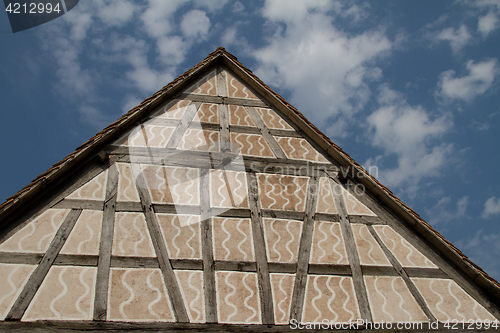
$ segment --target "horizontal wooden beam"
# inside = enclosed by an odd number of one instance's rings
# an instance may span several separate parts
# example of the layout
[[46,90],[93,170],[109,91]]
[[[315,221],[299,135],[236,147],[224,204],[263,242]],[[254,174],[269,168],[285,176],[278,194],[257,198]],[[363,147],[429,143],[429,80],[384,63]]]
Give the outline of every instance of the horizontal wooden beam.
[[57,203],[53,206],[50,208],[63,209],[67,209],[80,208],[86,210],[98,210],[102,211],[104,208],[104,201],[88,200],[63,199],[63,200]]
[[355,215],[349,215],[349,219],[350,223],[358,223],[372,225],[384,225],[388,224],[384,220],[377,216],[373,216]]
[[240,105],[242,106],[265,107],[269,107],[267,104],[260,100],[247,99],[241,98],[228,97],[205,95],[192,94],[186,93],[181,93],[178,98],[183,99],[190,100],[194,102],[198,102],[218,104]]

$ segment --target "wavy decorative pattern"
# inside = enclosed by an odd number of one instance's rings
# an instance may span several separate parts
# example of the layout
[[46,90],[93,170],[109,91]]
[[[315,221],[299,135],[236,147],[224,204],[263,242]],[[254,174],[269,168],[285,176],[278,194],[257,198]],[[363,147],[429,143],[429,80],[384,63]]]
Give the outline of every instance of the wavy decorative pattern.
[[216,274],[217,300],[218,314],[219,323],[261,324],[261,315],[259,299],[259,291],[257,283],[257,273],[228,272],[218,271]]
[[42,253],[46,251],[57,231],[69,212],[67,209],[49,209],[37,218],[25,226],[0,245],[0,251],[15,252],[31,252]]
[[216,86],[216,77],[215,79],[216,71],[212,71],[203,77],[196,83],[186,90],[187,93],[210,95],[216,96],[217,95]]
[[211,203],[212,207],[224,207],[228,208],[237,207],[246,208],[248,207],[246,174],[244,172],[240,172],[221,170],[211,170]]
[[317,202],[317,207],[316,212],[321,213],[337,214],[337,210],[334,202],[332,189],[330,183],[329,179],[325,177],[321,177],[319,183],[319,196]]
[[199,169],[180,167],[171,167],[147,165],[142,168],[153,203],[170,203],[188,205],[199,205]]
[[275,323],[279,325],[285,325],[289,323],[291,300],[293,292],[293,287],[295,278],[295,274],[277,274],[271,273],[270,277],[274,303],[274,309]]
[[364,205],[356,198],[346,190],[342,188],[342,192],[346,205],[347,211],[349,215],[360,215],[377,216],[373,212]]
[[443,322],[455,319],[459,321],[465,320],[466,322],[471,319],[475,321],[479,320],[483,321],[487,319],[491,321],[496,320],[486,309],[470,296],[454,281],[450,279],[411,278],[424,298],[430,310],[439,321]]
[[259,196],[261,203],[261,207],[265,209],[282,210],[299,211],[303,212],[305,209],[306,195],[309,179],[308,177],[301,177],[273,174],[258,174],[259,192]]
[[211,151],[219,151],[219,131],[204,130],[195,128],[189,128],[185,133],[181,140],[179,144],[178,149],[188,150]]
[[154,117],[164,118],[171,119],[182,119],[183,116],[186,110],[186,107],[192,102],[188,100],[184,100],[174,99],[166,104],[165,106],[161,107],[157,113],[155,113]]
[[137,127],[132,130],[125,141],[120,146],[137,147],[152,147],[161,148],[165,147],[172,134],[175,129],[175,127],[153,125],[145,125],[144,127],[140,126]]
[[292,159],[296,159],[312,161],[317,162],[324,162],[328,163],[325,157],[312,147],[308,141],[302,138],[280,137],[275,137],[279,145],[282,149],[288,158]]
[[150,269],[146,268],[134,269],[111,268],[110,277],[110,289],[108,297],[108,308],[107,319],[119,321],[164,321],[171,322],[175,321],[167,291],[165,287],[162,275],[160,269]]
[[35,265],[22,265],[4,264],[0,264],[0,320],[4,320],[9,311],[21,292],[29,277],[36,267]]
[[120,163],[116,163],[119,175],[117,197],[117,201],[122,202],[138,202],[140,201],[136,186],[134,176],[130,164]]
[[272,109],[264,108],[256,108],[257,111],[260,115],[263,121],[267,128],[273,129],[288,130],[294,130],[289,124],[274,111]]
[[249,155],[263,157],[275,157],[266,141],[262,135],[258,134],[235,133],[231,133],[231,141],[234,153],[239,153],[233,148],[238,147],[239,151],[242,155]]
[[202,103],[196,114],[194,118],[194,121],[210,123],[219,123],[218,116],[218,105],[216,104],[206,103]]
[[156,257],[155,253],[147,226],[145,218],[143,213],[119,213],[121,212],[115,214],[114,232],[113,236],[112,251],[112,255],[121,256],[155,257]]
[[107,180],[107,169],[82,186],[66,197],[67,199],[94,200],[99,200],[103,201],[105,198],[105,192]]
[[219,218],[215,217],[213,220],[213,224],[214,254],[215,260],[255,261],[252,237],[252,232],[250,219],[244,218]]
[[379,236],[387,247],[388,247],[404,268],[405,267],[413,267],[436,268],[438,267],[434,264],[400,235],[389,226],[377,225],[374,228]]
[[298,221],[276,219],[270,218],[263,219],[265,235],[268,260],[270,262],[282,262],[295,263],[297,259],[299,245],[299,241],[301,234],[302,226],[302,222]]
[[351,224],[361,265],[371,265],[392,266],[388,260],[379,245],[370,233],[366,225],[352,223],[354,224]]
[[352,279],[348,277],[317,275],[309,275],[307,281],[306,291],[302,321],[305,322],[319,322],[326,320],[336,322],[345,322],[354,321],[360,318],[359,312],[353,286]]
[[190,322],[199,323],[204,323],[205,321],[204,289],[203,284],[203,271],[174,270],[183,297],[185,306],[187,310]]
[[312,247],[310,262],[316,264],[349,264],[345,250],[345,246],[340,227],[340,223],[334,222],[328,222],[314,221],[314,227]]
[[84,210],[77,221],[74,227],[60,252],[62,254],[73,254],[98,255],[101,231],[101,226],[104,212],[100,211]]
[[409,291],[405,283],[401,277],[389,276],[364,276],[366,286],[371,310],[374,322],[418,322],[427,321],[428,319]]
[[168,249],[169,257],[175,259],[201,259],[200,219],[200,216],[194,215],[187,215],[157,214],[159,224]]
[[229,105],[229,125],[234,125],[256,127],[255,123],[253,121],[243,106],[233,105]]
[[64,320],[92,320],[93,313],[95,281],[96,277],[97,269],[93,267],[61,266],[52,266],[28,308],[22,319],[24,321],[29,321],[49,319]]
[[226,71],[226,75],[228,86],[228,95],[229,97],[233,97],[251,99],[258,99],[241,81],[233,76],[227,72]]

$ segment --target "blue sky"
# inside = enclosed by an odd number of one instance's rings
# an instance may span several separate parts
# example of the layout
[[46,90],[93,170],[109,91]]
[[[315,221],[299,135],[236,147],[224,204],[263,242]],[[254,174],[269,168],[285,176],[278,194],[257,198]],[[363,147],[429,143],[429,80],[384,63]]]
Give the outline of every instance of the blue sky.
[[500,0],[460,1],[333,1],[323,0],[293,1],[166,0],[128,1],[83,0],[67,14],[46,24],[15,34],[11,32],[6,13],[0,15],[0,169],[0,202],[12,195],[97,132],[201,60],[220,45],[224,47],[305,115],[359,163],[379,168],[377,178],[493,277],[500,281],[500,156],[498,146],[500,142]]

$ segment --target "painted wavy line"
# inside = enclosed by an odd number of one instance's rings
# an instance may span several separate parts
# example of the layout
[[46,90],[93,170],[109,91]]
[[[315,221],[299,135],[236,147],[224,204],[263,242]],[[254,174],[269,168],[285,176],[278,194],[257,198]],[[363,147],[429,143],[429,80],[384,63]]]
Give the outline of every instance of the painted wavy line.
[[190,249],[191,253],[190,258],[194,257],[196,252],[193,246],[191,246],[191,242],[194,238],[196,234],[196,232],[192,225],[191,220],[195,217],[191,216],[189,218],[188,226],[187,224],[189,230],[191,231],[191,235],[187,241],[186,242],[186,246]]
[[229,301],[229,298],[233,296],[234,295],[236,291],[236,287],[232,284],[230,283],[229,278],[235,273],[231,272],[226,275],[225,280],[226,285],[230,287],[232,291],[226,295],[224,300],[226,304],[235,310],[232,313],[227,316],[227,320],[228,322],[238,313],[238,309],[233,303]]
[[12,278],[15,273],[19,270],[21,266],[15,266],[13,270],[9,273],[7,280],[8,283],[11,288],[11,291],[0,298],[0,307],[4,301],[5,300],[16,293],[17,289],[16,285],[13,283]]
[[223,242],[221,244],[224,249],[226,252],[224,259],[228,259],[230,255],[230,251],[226,244],[229,240],[231,236],[227,229],[226,229],[225,225],[228,220],[227,217],[226,220],[225,218],[221,224],[221,227],[224,232],[227,235]]
[[283,295],[282,299],[278,304],[278,308],[279,310],[282,314],[280,321],[281,322],[282,322],[286,319],[287,315],[287,311],[285,311],[282,307],[283,304],[288,300],[288,296],[286,292],[283,288],[282,283],[286,276],[284,274],[279,281],[279,289],[282,293]]
[[288,138],[287,142],[288,146],[293,150],[289,152],[289,154],[290,158],[294,158],[294,154],[296,150],[295,146],[291,144],[292,138],[290,138],[292,137]]
[[168,184],[167,186],[169,186],[171,193],[172,194],[175,196],[174,201],[174,203],[178,203],[182,202],[180,193],[178,193],[178,189],[182,182],[180,178],[176,177],[177,171],[179,171],[179,168],[174,168],[172,171],[171,176],[174,181],[174,184],[172,185]]
[[192,283],[192,279],[195,274],[197,274],[195,272],[191,272],[189,275],[188,280],[188,285],[190,289],[195,291],[196,292],[196,296],[189,304],[189,306],[191,310],[191,314],[196,313],[196,317],[193,316],[194,321],[198,321],[202,319],[202,312],[196,309],[196,305],[198,305],[198,300],[200,300],[201,296],[201,290],[193,285]]
[[258,144],[260,145],[261,149],[259,151],[258,155],[261,156],[265,156],[264,152],[267,147],[267,143],[266,142],[262,136],[259,136],[258,139]]
[[289,252],[290,256],[289,262],[292,262],[294,259],[295,255],[291,250],[289,247],[291,243],[295,240],[295,238],[293,234],[290,230],[289,228],[292,222],[290,221],[288,221],[286,225],[286,229],[291,238],[285,245],[286,250]]
[[436,280],[432,279],[429,285],[429,289],[436,295],[438,296],[440,300],[435,305],[437,310],[443,314],[447,319],[451,319],[450,318],[447,313],[440,308],[440,307],[444,300],[442,296],[437,292],[433,289],[433,285],[435,281]]
[[222,206],[226,205],[226,201],[229,201],[226,196],[227,195],[223,194],[223,190],[225,189],[225,179],[224,181],[222,172],[218,172],[218,177],[220,181],[220,185],[217,190],[217,194],[222,198],[222,202],[221,200],[220,204]]
[[162,296],[160,289],[154,286],[151,282],[151,276],[155,274],[155,271],[152,271],[149,275],[148,273],[147,279],[146,279],[148,287],[155,292],[156,292],[157,296],[156,299],[155,299],[148,304],[148,309],[149,313],[158,319],[161,319],[160,315],[153,310],[153,306],[159,302],[161,300]]
[[237,224],[237,229],[241,235],[243,235],[244,238],[239,243],[237,247],[239,251],[239,252],[243,254],[243,260],[247,260],[248,255],[247,252],[242,250],[241,245],[242,245],[246,242],[248,237],[244,231],[240,229],[241,223],[245,220],[240,219],[238,223]]
[[104,186],[103,182],[102,184],[100,178],[102,178],[104,182],[106,182],[106,178],[105,177],[96,177],[95,179],[95,183],[96,183],[98,187],[92,193],[92,198],[95,199],[99,199],[99,195],[98,197],[99,192],[101,192]]
[[162,147],[167,144],[168,138],[165,133],[168,131],[166,130],[170,130],[170,128],[164,127],[163,127],[160,132],[161,140],[159,146]]
[[177,247],[176,240],[181,233],[182,232],[179,226],[177,226],[177,219],[173,219],[175,220],[172,220],[172,227],[176,229],[176,233],[172,238],[172,244],[175,249],[175,256],[178,257],[179,257],[180,253],[180,249],[178,245]]
[[89,233],[89,237],[87,239],[83,240],[78,244],[77,249],[77,253],[80,254],[82,253],[82,248],[84,245],[92,240],[94,236],[94,232],[93,229],[90,224],[89,221],[92,221],[92,217],[95,215],[99,214],[98,212],[94,212],[93,214],[89,216],[88,220],[85,221],[85,224],[87,229]]
[[42,251],[42,243],[47,239],[51,238],[57,231],[58,227],[55,221],[56,217],[61,213],[57,212],[59,213],[54,214],[51,219],[52,232],[50,232],[42,237],[40,239],[37,245],[38,247],[38,251]]
[[[196,189],[194,188],[195,184],[194,180],[198,178],[197,170],[191,169],[186,172],[186,177],[188,181],[187,181],[185,185],[184,192],[188,197],[189,195],[189,200],[186,201],[186,204],[193,204],[195,199],[195,197],[191,191],[191,188]],[[194,173],[194,175],[190,174]]]
[[121,219],[119,223],[120,229],[125,234],[124,238],[123,236],[119,243],[119,249],[122,255],[126,253],[123,245],[127,243],[126,242],[130,237],[130,233],[127,226],[124,225],[124,219]]
[[399,308],[408,315],[408,321],[412,321],[412,317],[411,313],[406,310],[403,306],[403,305],[405,302],[403,297],[398,291],[398,290],[395,285],[396,279],[397,278],[392,278],[391,286],[393,290],[399,298],[400,300],[398,304]]
[[269,177],[269,176],[266,175],[266,179],[265,184],[268,186],[272,187],[271,189],[266,192],[266,196],[273,201],[271,204],[269,204],[267,208],[270,209],[274,207],[277,203],[277,201],[272,195],[275,189],[275,185],[271,182],[268,181]]
[[243,174],[244,177],[244,174],[238,173],[240,174],[235,174],[235,176],[234,178],[236,183],[238,183],[238,187],[233,190],[233,194],[236,198],[235,204],[237,206],[243,202],[244,198],[244,196],[237,194],[240,192],[243,190],[244,190],[244,181],[240,180],[240,179]]
[[64,267],[61,271],[58,277],[59,282],[63,288],[62,292],[52,300],[49,306],[50,309],[56,318],[61,318],[61,314],[56,310],[55,310],[54,306],[57,301],[65,296],[68,290],[68,285],[64,282],[63,277],[64,273],[67,271],[68,267]]
[[308,154],[311,153],[308,148],[309,147],[304,147],[303,144],[305,141],[306,140],[299,140],[299,144],[300,146],[304,151],[304,153],[302,155],[302,159],[308,159]]
[[319,226],[318,229],[321,233],[323,236],[323,238],[319,241],[317,243],[317,247],[322,251],[322,255],[317,258],[318,262],[321,262],[324,257],[326,256],[326,252],[322,246],[322,245],[328,238],[328,236],[326,232],[324,232],[323,227],[325,224],[326,223],[319,222],[318,225]]
[[409,253],[407,254],[406,258],[412,266],[417,266],[412,260],[411,258],[414,253],[413,254],[413,250],[411,246],[409,246],[409,243],[401,237],[400,236],[400,241],[403,246],[407,249],[408,249]]
[[[30,223],[31,228],[31,232],[28,234],[27,234],[18,240],[18,246],[19,250],[23,251],[24,249],[22,245],[22,242],[26,239],[33,235],[34,234],[36,229],[35,224],[33,221],[32,223]],[[42,251],[39,245],[38,250],[41,251]]]
[[330,234],[334,237],[335,237],[337,241],[335,243],[332,248],[333,252],[337,254],[339,256],[339,260],[338,258],[337,263],[343,262],[342,261],[344,257],[338,250],[337,252],[337,247],[341,245],[342,244],[342,240],[341,239],[334,231],[335,224],[332,223],[330,227]]
[[294,207],[295,210],[299,210],[298,206],[299,207],[303,205],[303,200],[299,195],[299,194],[302,190],[302,188],[299,182],[299,178],[295,178],[294,177],[293,182],[296,186],[296,189],[293,194],[298,200]]
[[245,307],[251,311],[252,311],[252,316],[248,317],[245,321],[247,323],[251,322],[252,319],[257,316],[257,312],[255,308],[250,306],[249,306],[248,302],[254,295],[254,291],[250,288],[246,282],[246,278],[252,274],[253,273],[246,273],[243,278],[242,281],[242,282],[244,286],[250,293],[250,295],[245,298],[244,303]]
[[272,247],[274,252],[277,253],[278,257],[277,261],[280,261],[281,259],[281,253],[277,250],[276,245],[280,242],[281,238],[281,236],[279,232],[274,228],[274,223],[275,225],[276,220],[273,220],[271,223],[271,229],[276,236],[278,237],[276,241],[274,242]]
[[142,244],[145,240],[146,238],[144,234],[137,224],[141,217],[141,215],[137,215],[134,219],[133,223],[133,227],[140,236],[140,238],[138,241],[134,242],[134,252],[137,256],[139,252],[139,250],[138,249],[140,244]]
[[160,167],[156,169],[155,175],[155,179],[159,181],[156,189],[159,192],[161,196],[159,201],[161,202],[165,202],[166,193],[167,185],[167,180],[165,176],[164,178],[164,168]]
[[453,285],[453,280],[450,280],[448,283],[448,291],[450,295],[454,298],[458,305],[455,307],[455,311],[463,320],[467,320],[464,315],[460,313],[459,309],[460,309],[462,305],[460,301],[454,294],[451,289],[452,283]]
[[346,296],[346,300],[344,301],[343,306],[344,311],[348,312],[351,316],[350,316],[349,320],[354,320],[355,318],[355,313],[351,311],[347,308],[347,304],[349,303],[350,297],[350,296],[346,289],[344,288],[343,283],[345,281],[349,281],[346,277],[342,277],[340,280],[339,285],[340,288]]
[[81,272],[79,276],[79,280],[81,284],[85,289],[85,290],[84,294],[79,297],[75,304],[78,312],[82,315],[82,319],[87,319],[88,315],[87,312],[81,309],[81,303],[90,293],[90,287],[85,281],[84,277],[88,271],[89,271],[90,267],[85,267]]
[[127,284],[125,280],[127,276],[127,275],[132,271],[128,270],[123,274],[122,278],[122,282],[123,286],[127,289],[130,294],[130,296],[127,300],[122,302],[119,306],[119,311],[122,316],[122,318],[126,319],[130,319],[129,318],[124,311],[124,307],[130,304],[133,300],[135,296],[134,290]]
[[361,228],[360,226],[358,233],[362,239],[363,240],[370,245],[370,248],[367,253],[368,257],[372,262],[374,264],[376,264],[376,260],[371,255],[374,249],[374,246],[371,241],[368,240],[361,232],[367,228],[363,226]]
[[288,194],[288,190],[290,186],[290,184],[285,184],[284,182],[285,178],[284,177],[280,177],[279,179],[279,183],[281,186],[280,191],[277,193],[275,193],[284,200],[286,201],[284,202],[281,208],[282,210],[286,209],[290,202],[290,199],[286,198],[284,194]]
[[313,307],[318,314],[318,316],[312,321],[314,322],[318,322],[318,321],[322,316],[322,312],[321,312],[316,305],[316,301],[322,298],[322,293],[320,289],[318,288],[317,281],[319,277],[317,276],[316,275],[313,279],[313,286],[317,293],[317,295],[312,299],[312,303]]
[[121,168],[121,173],[122,177],[121,179],[126,181],[126,183],[122,185],[124,189],[121,193],[125,196],[124,197],[130,201],[133,201],[132,195],[134,194],[132,186],[134,184],[133,180],[129,177],[129,175],[127,171],[129,170],[128,166],[124,166]]
[[218,132],[214,131],[209,134],[209,139],[210,145],[208,149],[210,151],[218,151],[218,141],[219,143],[218,136]]
[[383,293],[382,294],[378,288],[377,283],[379,281],[380,277],[376,277],[374,282],[374,286],[376,291],[383,299],[382,311],[391,318],[390,320],[391,322],[395,320],[394,319],[393,315],[386,310],[387,302],[387,298],[385,297]]
[[331,296],[328,300],[327,302],[327,306],[331,313],[333,313],[335,317],[334,316],[333,322],[336,322],[339,316],[336,311],[332,308],[331,304],[334,300],[336,296],[336,294],[334,290],[331,286],[330,284],[333,277],[331,276],[327,278],[326,285],[326,286],[329,291],[331,292]]

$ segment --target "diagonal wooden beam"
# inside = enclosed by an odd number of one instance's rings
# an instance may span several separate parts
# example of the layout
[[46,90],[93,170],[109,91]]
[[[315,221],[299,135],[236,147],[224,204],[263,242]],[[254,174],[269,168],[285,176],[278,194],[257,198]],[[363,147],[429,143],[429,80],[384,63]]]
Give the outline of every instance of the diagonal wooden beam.
[[114,228],[118,182],[118,172],[116,164],[113,164],[108,170],[108,176],[101,231],[101,236],[99,248],[99,255],[96,282],[93,319],[100,321],[105,321],[107,313],[107,306],[109,279],[111,257]]
[[186,111],[179,124],[174,131],[167,144],[165,148],[169,148],[174,149],[178,146],[184,134],[188,128],[191,124],[195,116],[197,111],[201,104],[201,102],[197,102],[195,103],[191,103],[186,107]]
[[338,211],[340,220],[342,234],[344,239],[347,254],[352,273],[352,278],[360,312],[360,317],[372,323],[372,317],[369,305],[366,287],[363,277],[355,241],[350,223],[344,198],[342,194],[343,186],[338,183],[331,177],[329,177],[334,199],[334,201]]
[[307,281],[307,277],[314,226],[314,217],[316,208],[316,204],[319,191],[319,177],[311,177],[309,181],[309,186],[307,194],[307,199],[306,203],[305,214],[300,241],[299,251],[297,263],[297,267],[291,305],[290,319],[296,319],[299,323],[302,319],[302,314],[305,298],[305,293]]
[[69,213],[64,221],[59,228],[55,236],[40,263],[31,275],[28,281],[11,309],[4,320],[8,321],[20,320],[24,314],[26,310],[42,283],[54,261],[58,255],[74,226],[82,211],[82,209],[72,209]]
[[244,107],[256,125],[259,129],[262,135],[273,152],[276,157],[280,159],[287,159],[285,154],[277,142],[275,138],[271,134],[269,130],[264,123],[257,111],[252,107]]
[[274,324],[274,312],[273,299],[267,258],[267,254],[262,221],[262,216],[258,193],[258,181],[255,173],[247,172],[248,199],[251,212],[251,219],[253,238],[257,269],[257,273],[261,303],[261,315],[263,324]]
[[132,164],[132,168],[134,175],[137,175],[136,183],[142,207],[144,212],[147,225],[158,261],[171,302],[176,320],[179,322],[189,322],[189,320],[182,296],[182,295],[169,258],[167,248],[160,229],[157,218],[155,214],[149,194],[146,181],[142,172],[140,165],[136,164]]

